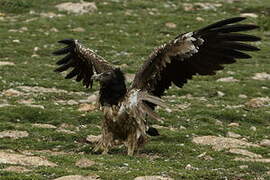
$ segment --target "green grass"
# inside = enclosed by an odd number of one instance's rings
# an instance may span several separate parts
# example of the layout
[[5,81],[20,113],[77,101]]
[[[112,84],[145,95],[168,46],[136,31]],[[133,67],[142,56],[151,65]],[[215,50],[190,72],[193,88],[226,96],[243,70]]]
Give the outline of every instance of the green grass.
[[[33,93],[26,97],[12,97],[0,96],[0,103],[5,100],[14,106],[0,108],[0,131],[9,130],[24,130],[30,133],[29,137],[17,140],[0,138],[0,150],[49,150],[62,151],[72,153],[55,156],[48,153],[42,154],[59,167],[30,167],[31,172],[23,173],[14,173],[1,171],[1,169],[10,166],[4,164],[0,165],[0,180],[29,179],[53,179],[61,176],[78,174],[82,175],[97,174],[103,179],[133,179],[138,176],[149,175],[165,175],[177,179],[238,179],[254,179],[260,177],[270,179],[266,174],[270,169],[269,163],[238,162],[232,160],[238,156],[225,152],[216,152],[208,146],[200,146],[191,142],[192,137],[206,135],[225,136],[229,130],[246,137],[250,142],[257,143],[270,136],[270,119],[269,106],[256,109],[239,108],[235,109],[225,109],[227,105],[233,106],[243,104],[251,98],[269,96],[270,81],[259,81],[251,79],[254,74],[260,72],[269,72],[270,66],[269,60],[270,30],[270,5],[269,0],[247,0],[231,4],[225,3],[221,0],[211,0],[207,2],[223,4],[216,10],[206,10],[184,11],[182,7],[183,3],[204,2],[197,0],[172,0],[168,1],[153,0],[149,1],[139,0],[107,0],[95,1],[98,8],[97,12],[91,14],[75,15],[57,11],[55,5],[66,1],[62,0],[1,0],[0,5],[0,27],[0,60],[14,62],[16,66],[0,66],[0,91],[21,86],[39,86],[49,88],[53,87],[64,90],[91,94],[99,88],[96,83],[92,89],[86,89],[80,84],[70,80],[64,80],[63,76],[53,72],[57,58],[52,56],[51,52],[61,47],[55,41],[67,38],[79,39],[86,45],[97,50],[100,55],[117,65],[128,64],[123,70],[128,73],[135,73],[143,62],[155,47],[171,39],[180,33],[191,31],[218,20],[236,16],[242,13],[257,13],[259,18],[249,18],[246,22],[260,24],[261,29],[251,33],[259,36],[263,39],[261,43],[257,44],[262,50],[257,53],[252,53],[253,58],[249,60],[241,60],[234,64],[228,66],[215,76],[196,77],[181,89],[172,88],[166,94],[176,96],[171,104],[192,103],[189,108],[171,113],[159,111],[160,115],[165,118],[164,123],[156,122],[152,123],[174,128],[187,127],[183,130],[171,131],[164,129],[160,130],[161,136],[152,138],[142,151],[143,156],[127,157],[125,147],[113,148],[110,155],[101,155],[93,152],[93,145],[85,143],[86,136],[90,134],[98,135],[101,131],[95,126],[100,124],[102,117],[102,113],[98,111],[90,112],[85,114],[78,111],[78,105],[56,105],[55,101],[72,99],[76,101],[88,98],[84,95],[75,95],[63,93],[49,93],[43,94]],[[74,134],[66,134],[58,132],[53,129],[44,129],[31,126],[32,123],[48,123],[59,127],[63,123],[71,124],[75,127],[86,126],[77,131],[73,128]],[[87,168],[77,168],[74,163],[83,156],[95,161],[97,165]],[[34,99],[35,104],[43,105],[45,109],[33,108],[19,104],[18,99]],[[250,151],[260,154],[266,158],[270,158],[269,148],[251,148]],[[232,76],[240,81],[236,83],[229,83],[215,82],[218,78]],[[65,16],[52,18],[41,17],[40,13],[52,12]],[[206,151],[214,160],[203,161],[196,156]],[[183,99],[178,97],[188,94],[197,97],[205,97],[207,102],[197,99]],[[28,31],[11,33],[10,29],[20,29],[27,26]],[[165,26],[166,21],[176,23],[177,28],[169,28]],[[86,32],[72,32],[71,28],[84,27]],[[231,128],[226,125],[234,121],[241,125],[236,128]],[[188,163],[199,170],[190,170],[184,169]],[[245,94],[249,98],[245,99],[238,98],[239,94]],[[226,95],[220,98],[216,91],[222,91]],[[215,124],[216,120],[222,121],[225,125],[219,126]],[[206,20],[202,22],[195,21],[196,17],[201,17]],[[248,165],[248,169],[239,169],[240,165]],[[257,128],[256,133],[250,130],[251,125]],[[52,32],[51,28],[56,28],[60,32]],[[213,104],[213,107],[206,107],[205,104]],[[33,52],[35,47],[39,48],[38,52]],[[231,76],[228,71],[235,72]],[[38,57],[31,57],[36,53]],[[13,41],[20,40],[19,44]]]

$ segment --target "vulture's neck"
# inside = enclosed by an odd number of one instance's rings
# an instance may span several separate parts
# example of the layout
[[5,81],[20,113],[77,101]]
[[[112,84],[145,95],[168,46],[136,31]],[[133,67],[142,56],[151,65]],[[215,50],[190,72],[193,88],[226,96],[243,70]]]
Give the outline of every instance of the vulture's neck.
[[117,73],[115,78],[111,81],[110,82],[105,84],[101,84],[100,91],[100,96],[99,100],[101,105],[104,106],[109,106],[116,105],[123,99],[126,94],[127,91],[125,83],[125,79],[123,74],[120,70],[119,73]]

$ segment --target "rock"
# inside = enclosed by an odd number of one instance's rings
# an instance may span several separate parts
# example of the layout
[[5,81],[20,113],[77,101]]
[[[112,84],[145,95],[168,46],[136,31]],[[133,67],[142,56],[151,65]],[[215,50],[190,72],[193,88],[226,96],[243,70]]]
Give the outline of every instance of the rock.
[[250,108],[258,108],[270,105],[270,98],[268,97],[262,97],[258,98],[254,98],[245,103],[245,107],[246,106]]
[[223,78],[217,79],[217,82],[239,82],[239,80],[235,79],[233,78],[235,77],[227,77]]
[[235,148],[231,149],[230,148],[229,152],[235,154],[239,154],[245,156],[247,156],[251,158],[262,158],[262,156],[258,154],[251,152],[247,150],[241,149],[233,149]]
[[196,17],[196,20],[200,22],[206,21],[201,17]]
[[15,64],[16,63],[5,61],[0,61],[0,66],[14,66]]
[[232,123],[228,124],[228,127],[239,127],[240,126],[239,123]]
[[59,11],[67,11],[68,13],[83,14],[96,11],[97,9],[96,4],[93,2],[85,2],[81,1],[80,3],[76,3],[68,2],[59,4],[55,6]]
[[196,157],[206,160],[212,160],[214,159],[210,156],[206,154],[208,153],[205,152],[201,154]]
[[73,131],[61,128],[57,129],[56,131],[60,133],[71,134],[77,134]]
[[217,95],[220,97],[226,96],[224,95],[226,94],[220,91],[217,91]]
[[250,130],[255,131],[258,129],[254,126],[252,126],[251,125]]
[[133,180],[173,180],[173,179],[169,177],[157,176],[140,176],[142,177],[137,177]]
[[57,127],[53,125],[49,124],[40,124],[36,123],[31,125],[34,127],[41,128],[53,129],[56,129]]
[[67,103],[69,105],[75,105],[80,104],[74,100],[68,100]]
[[86,168],[94,165],[95,163],[95,162],[90,160],[86,158],[85,158],[78,160],[75,164],[76,166],[82,168]]
[[85,32],[85,29],[81,27],[76,27],[78,28],[71,29],[71,31],[76,32]]
[[35,108],[45,109],[46,108],[42,105],[38,105],[31,104],[27,105],[27,106]]
[[167,22],[166,24],[165,22],[165,26],[169,28],[176,28],[176,24],[171,22]]
[[101,135],[96,136],[94,135],[89,135],[86,137],[86,141],[90,142],[91,143],[95,143],[99,142],[100,138],[101,140]]
[[22,166],[10,166],[4,169],[1,170],[6,171],[20,173],[25,173],[30,171],[32,171]]
[[241,94],[237,97],[245,99],[246,97],[247,99],[247,95]]
[[4,131],[0,132],[0,138],[8,138],[17,139],[27,137],[29,136],[29,133],[26,131],[22,131],[10,130],[6,130],[8,131]]
[[261,73],[256,73],[252,78],[252,79],[257,80],[270,80],[270,74],[266,73],[267,72],[263,72]]
[[235,138],[241,138],[242,136],[236,133],[232,132],[228,132],[227,135],[228,137]]
[[215,125],[222,126],[223,126],[223,122],[219,120],[215,120]]
[[247,165],[242,165],[238,167],[241,169],[246,169],[250,167]]
[[56,14],[53,12],[47,12],[45,13],[41,13],[40,15],[41,17],[50,18],[61,17],[65,15],[60,14]]
[[95,175],[88,176],[74,175],[68,175],[70,176],[65,176],[54,179],[55,180],[100,180],[99,176]]
[[33,156],[22,155],[22,154],[9,153],[1,151],[0,152],[0,163],[5,164],[16,164],[27,166],[46,166],[53,167],[58,166],[54,163],[49,161],[43,157]]
[[78,111],[83,112],[87,112],[92,111],[96,109],[96,106],[92,104],[88,104],[84,103],[86,104],[80,104]]
[[185,168],[187,170],[197,170],[199,169],[194,167],[190,164],[187,164]]
[[270,140],[268,139],[263,139],[260,143],[260,145],[266,147],[270,147]]
[[253,162],[257,162],[266,163],[270,163],[270,159],[264,159],[266,158],[261,159],[253,158],[235,158],[234,161],[238,161]]
[[256,18],[258,17],[258,15],[254,13],[244,13],[240,14],[241,17],[245,17]]
[[194,143],[204,145],[210,145],[212,146],[214,150],[220,151],[226,149],[238,148],[249,147],[260,147],[259,145],[246,142],[242,140],[226,137],[208,136],[203,136],[199,137],[194,137],[192,141]]
[[12,96],[19,96],[23,95],[23,93],[17,90],[11,89],[9,89],[4,91],[1,93],[5,96],[9,96],[7,97]]

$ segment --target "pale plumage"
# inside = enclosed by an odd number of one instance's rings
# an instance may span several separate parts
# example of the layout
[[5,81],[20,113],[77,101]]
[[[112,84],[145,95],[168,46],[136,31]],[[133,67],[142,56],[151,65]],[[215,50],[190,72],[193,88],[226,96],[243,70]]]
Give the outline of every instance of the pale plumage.
[[59,55],[67,54],[68,55],[56,63],[61,66],[55,70],[61,72],[73,67],[73,69],[65,78],[71,78],[76,77],[76,81],[82,81],[86,87],[92,86],[92,81],[96,80],[100,82],[100,96],[99,100],[104,116],[102,123],[102,136],[96,148],[97,149],[103,149],[103,153],[107,153],[112,146],[124,143],[128,148],[128,154],[132,155],[147,142],[147,133],[153,132],[157,134],[153,128],[149,129],[147,118],[159,120],[159,116],[154,111],[154,107],[158,105],[164,108],[168,108],[161,98],[165,91],[173,84],[181,88],[193,75],[214,75],[217,70],[223,69],[223,64],[229,64],[234,63],[236,58],[245,59],[251,57],[247,54],[240,51],[256,51],[260,49],[242,42],[260,41],[258,37],[239,33],[237,32],[252,30],[259,27],[255,25],[243,24],[233,24],[246,19],[241,17],[237,17],[220,21],[193,32],[185,33],[178,36],[169,42],[155,49],[136,74],[134,80],[129,88],[126,88],[125,79],[122,71],[109,63],[103,58],[97,55],[93,50],[86,48],[76,40],[71,39],[58,41],[69,46],[53,53]]

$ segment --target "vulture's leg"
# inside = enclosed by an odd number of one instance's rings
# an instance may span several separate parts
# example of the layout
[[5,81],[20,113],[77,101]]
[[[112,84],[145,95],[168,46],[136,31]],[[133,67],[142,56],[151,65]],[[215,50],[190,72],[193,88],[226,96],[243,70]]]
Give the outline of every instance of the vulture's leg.
[[127,138],[128,142],[127,141],[128,154],[129,156],[133,156],[135,151],[137,151],[138,147],[137,149],[137,145],[138,143],[137,142],[136,133],[130,133],[128,136],[128,140]]

